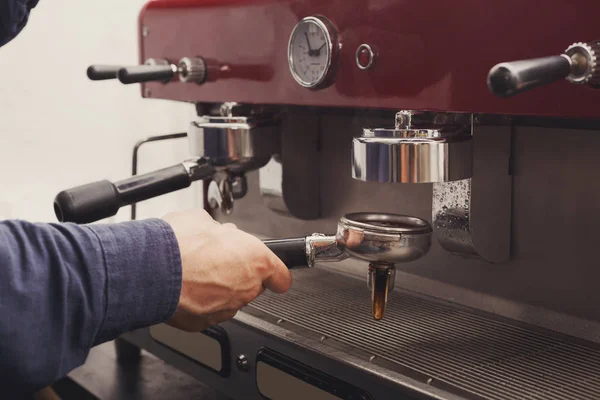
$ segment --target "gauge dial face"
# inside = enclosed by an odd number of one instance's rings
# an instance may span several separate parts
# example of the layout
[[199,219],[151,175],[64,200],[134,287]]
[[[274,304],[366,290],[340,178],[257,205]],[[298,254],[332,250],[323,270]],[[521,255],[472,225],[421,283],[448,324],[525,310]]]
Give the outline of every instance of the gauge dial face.
[[294,78],[300,85],[310,88],[316,88],[321,86],[326,83],[332,72],[333,61],[337,47],[337,41],[336,36],[332,29],[330,24],[324,19],[319,17],[307,17],[298,23],[294,29],[291,35],[288,47],[288,53],[290,70]]

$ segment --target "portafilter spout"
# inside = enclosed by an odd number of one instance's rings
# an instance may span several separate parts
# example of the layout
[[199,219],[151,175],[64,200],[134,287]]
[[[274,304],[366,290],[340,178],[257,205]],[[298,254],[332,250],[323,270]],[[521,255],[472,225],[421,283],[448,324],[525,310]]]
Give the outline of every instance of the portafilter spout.
[[331,262],[340,261],[350,257],[369,261],[368,283],[372,294],[372,314],[377,321],[383,318],[389,292],[394,288],[395,264],[414,261],[425,255],[430,248],[432,229],[428,222],[419,218],[397,214],[381,213],[363,213],[349,213],[339,220],[336,235],[315,234],[305,237],[288,239],[268,240],[263,242],[290,268],[305,266],[312,267],[317,262]]

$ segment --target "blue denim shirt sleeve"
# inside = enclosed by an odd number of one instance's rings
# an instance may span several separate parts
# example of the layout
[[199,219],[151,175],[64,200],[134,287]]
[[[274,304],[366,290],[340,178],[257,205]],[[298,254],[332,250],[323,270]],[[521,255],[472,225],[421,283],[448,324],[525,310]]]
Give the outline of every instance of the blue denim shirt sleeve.
[[30,10],[37,5],[38,0],[0,0],[0,46],[4,45],[16,37],[22,30],[28,22]]
[[91,347],[113,339],[125,332],[166,321],[177,309],[181,288],[181,261],[178,244],[170,225],[158,218],[114,224],[79,225],[71,224],[38,224],[21,221],[0,221],[0,386],[3,394],[31,392],[54,382],[84,363]]

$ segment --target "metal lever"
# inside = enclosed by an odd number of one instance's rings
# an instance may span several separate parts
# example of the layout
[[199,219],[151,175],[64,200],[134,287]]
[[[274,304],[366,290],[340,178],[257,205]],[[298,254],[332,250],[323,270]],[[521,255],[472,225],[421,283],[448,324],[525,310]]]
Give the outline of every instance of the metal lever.
[[121,207],[129,205],[175,191],[189,187],[193,181],[204,179],[215,173],[213,167],[203,159],[183,163],[146,174],[136,176],[114,183],[104,180],[84,185],[60,192],[56,197],[54,203],[54,208],[57,219],[61,222],[89,223],[115,215]]
[[[208,80],[216,78],[209,78],[209,65],[205,59],[201,57],[183,57],[177,65],[165,59],[159,59],[151,58],[146,60],[143,65],[131,66],[95,65],[90,66],[87,71],[88,78],[92,80],[102,80],[117,79],[124,84],[140,83],[156,81],[167,83],[178,77],[181,82],[202,84]],[[214,75],[211,71],[210,76]]]
[[89,79],[95,81],[104,80],[117,79],[118,70],[124,67],[120,66],[104,65],[90,65],[87,70],[87,75]]
[[118,78],[121,83],[126,84],[140,83],[153,81],[168,82],[174,78],[177,72],[177,66],[170,64],[165,65],[146,65],[125,67],[118,70]]
[[600,53],[600,40],[586,43],[576,43],[572,45],[561,55],[500,63],[492,68],[489,72],[487,82],[489,90],[498,97],[510,97],[527,91],[540,86],[552,83],[561,79],[566,79],[572,83],[579,84],[585,84],[592,87],[600,87],[600,65],[596,56]]
[[488,76],[488,86],[491,92],[497,96],[502,97],[509,97],[543,85],[551,83],[567,77],[571,72],[571,59],[565,55],[561,55],[542,58],[502,63],[493,67]]

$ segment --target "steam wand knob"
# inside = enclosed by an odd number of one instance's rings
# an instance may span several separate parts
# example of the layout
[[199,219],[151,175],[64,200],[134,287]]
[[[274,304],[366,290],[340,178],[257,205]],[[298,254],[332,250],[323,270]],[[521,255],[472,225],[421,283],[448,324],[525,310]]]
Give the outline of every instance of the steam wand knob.
[[176,65],[164,59],[150,59],[140,66],[123,67],[118,70],[117,75],[120,82],[124,84],[141,83],[146,82],[157,81],[167,83],[178,77],[180,81],[185,83],[190,82],[201,84],[207,80],[208,70],[206,61],[201,57],[184,57]]
[[498,97],[509,97],[565,78],[572,83],[583,84],[596,88],[600,88],[600,40],[586,43],[573,43],[562,55],[500,63],[490,70],[487,81],[489,90]]
[[89,79],[95,81],[106,80],[117,79],[118,72],[123,66],[105,65],[90,65],[87,70],[87,75]]
[[174,78],[178,71],[177,66],[164,59],[148,59],[143,65],[124,67],[119,69],[117,75],[120,82],[124,84],[142,83],[145,82],[157,81],[166,83],[171,81]]

